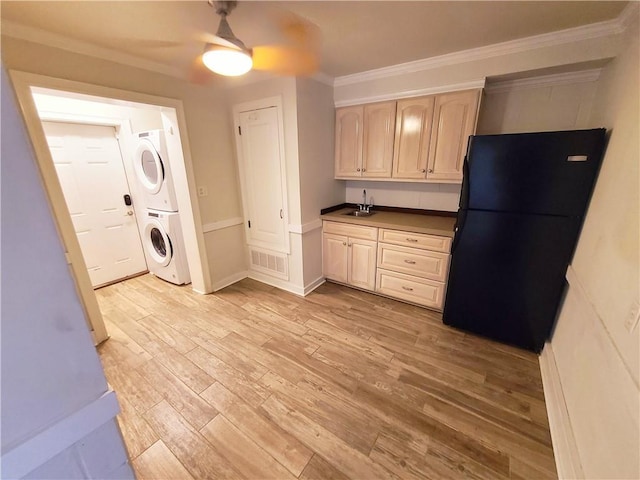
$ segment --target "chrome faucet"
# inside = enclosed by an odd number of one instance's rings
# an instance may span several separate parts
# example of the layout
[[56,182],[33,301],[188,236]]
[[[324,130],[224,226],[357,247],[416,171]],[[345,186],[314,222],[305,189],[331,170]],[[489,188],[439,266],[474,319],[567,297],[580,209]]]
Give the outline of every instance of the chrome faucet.
[[359,211],[369,213],[370,209],[373,205],[372,204],[368,205],[367,204],[366,189],[363,189],[363,202],[362,204],[358,204],[359,210]]

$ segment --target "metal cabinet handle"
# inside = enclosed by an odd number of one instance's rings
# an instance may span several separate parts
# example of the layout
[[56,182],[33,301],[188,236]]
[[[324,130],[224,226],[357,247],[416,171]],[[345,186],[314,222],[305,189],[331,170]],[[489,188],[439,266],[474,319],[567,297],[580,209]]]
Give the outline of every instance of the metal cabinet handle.
[[362,170],[359,168],[358,167],[356,171],[359,172]]
[[429,169],[428,172],[429,173],[434,173],[434,170],[433,169]]
[[349,242],[348,247],[351,247],[353,245],[350,243]]
[[126,213],[126,216],[133,216],[133,214],[134,214],[132,210],[128,210]]
[[407,291],[411,291],[409,292],[413,291],[413,288],[404,286],[402,286],[402,289]]
[[418,240],[413,238],[407,238],[405,239],[409,242],[415,243],[419,241]]
[[362,172],[365,172],[367,170],[364,168],[362,168]]
[[346,246],[347,244],[347,242],[343,242],[343,245]]
[[426,173],[426,169],[422,169],[421,171],[422,173]]
[[283,219],[283,209],[280,209],[280,218]]
[[415,265],[416,263],[416,261],[410,260],[405,259],[404,262],[408,264]]

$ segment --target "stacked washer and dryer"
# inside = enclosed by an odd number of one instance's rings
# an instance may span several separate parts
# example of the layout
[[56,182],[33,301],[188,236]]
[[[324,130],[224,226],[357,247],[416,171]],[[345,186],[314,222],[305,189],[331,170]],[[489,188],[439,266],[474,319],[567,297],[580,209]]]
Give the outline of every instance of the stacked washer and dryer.
[[134,168],[142,196],[142,202],[145,208],[141,224],[142,239],[144,252],[150,273],[169,282],[179,285],[191,283],[175,191],[164,133],[161,129],[137,133],[138,144],[134,157]]

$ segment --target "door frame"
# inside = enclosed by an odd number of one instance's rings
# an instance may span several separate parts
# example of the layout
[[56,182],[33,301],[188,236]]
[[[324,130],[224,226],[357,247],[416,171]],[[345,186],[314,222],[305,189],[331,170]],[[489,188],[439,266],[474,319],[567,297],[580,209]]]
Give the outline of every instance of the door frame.
[[[247,245],[278,252],[290,254],[290,250],[288,204],[288,186],[287,181],[283,113],[283,102],[281,96],[274,96],[253,101],[240,103],[233,106],[234,133],[235,139],[241,190],[241,195],[243,207],[245,236]],[[275,107],[277,113],[280,159],[280,171],[282,191],[284,233],[284,248],[274,248],[267,245],[250,243],[250,233],[247,222],[249,219],[246,178],[246,164],[243,156],[242,145],[242,140],[239,133],[240,121],[240,114],[251,111]]]
[[198,293],[212,293],[212,287],[200,212],[197,203],[197,191],[188,139],[186,121],[182,101],[173,99],[29,73],[11,70],[9,74],[32,143],[47,196],[55,222],[88,324],[96,345],[108,338],[104,322],[86,267],[70,215],[68,211],[31,90],[36,87],[71,93],[146,105],[159,108],[164,125],[178,134],[170,136],[172,145],[168,147],[175,159],[177,168],[173,172],[184,239],[187,250],[187,258],[192,280],[192,289]]

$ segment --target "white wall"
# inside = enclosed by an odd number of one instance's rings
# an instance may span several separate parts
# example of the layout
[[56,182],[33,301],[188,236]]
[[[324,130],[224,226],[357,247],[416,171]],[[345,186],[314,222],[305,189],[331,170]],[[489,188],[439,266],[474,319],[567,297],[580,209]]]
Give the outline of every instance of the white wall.
[[570,271],[571,285],[561,311],[551,343],[573,434],[584,473],[586,478],[640,478],[640,404],[639,371],[640,327],[630,334],[623,326],[633,303],[640,301],[640,227],[640,174],[639,170],[640,146],[640,62],[638,16],[636,12],[634,25],[627,30],[622,53],[603,71],[594,106],[592,124],[608,128],[609,140],[603,163]]
[[[59,453],[66,438],[57,438],[39,445],[39,437],[48,430],[62,424],[77,412],[89,406],[100,403],[108,388],[84,315],[43,188],[30,142],[22,119],[18,114],[12,89],[2,69],[2,143],[1,147],[2,243],[2,333],[1,342],[2,360],[1,381],[2,465],[5,473],[22,469],[27,473],[49,459],[42,459],[43,451]],[[106,455],[115,451],[118,459],[109,469],[123,466],[127,461],[121,438],[116,430],[103,438],[101,447]],[[17,464],[10,459],[18,452],[26,457],[32,465]],[[71,439],[79,430],[70,427],[64,429]],[[106,475],[112,470],[103,470],[98,474]],[[29,452],[31,445],[42,447]],[[129,468],[128,473],[125,477],[133,478]]]
[[363,189],[366,189],[367,201],[372,202],[376,205],[457,212],[461,188],[461,184],[431,184],[384,182],[346,181],[346,203],[363,203]]
[[[587,78],[583,81],[578,79],[565,83],[565,76],[561,75],[530,78],[525,82],[514,81],[497,89],[487,86],[478,122],[477,133],[482,134],[530,132],[590,128],[591,113],[598,84],[598,79]],[[559,83],[553,85],[554,79]]]
[[304,287],[306,291],[315,286],[322,280],[322,244],[320,210],[345,202],[345,183],[334,179],[334,157],[335,113],[333,103],[333,88],[309,78],[298,78],[296,82],[297,102],[298,133],[301,216],[302,221],[303,263]]
[[321,208],[325,208],[345,202],[345,186],[343,181],[334,180],[334,156],[335,112],[333,104],[333,88],[329,86],[309,78],[298,78],[296,82],[297,100],[298,135],[300,173],[302,225],[318,220]]

